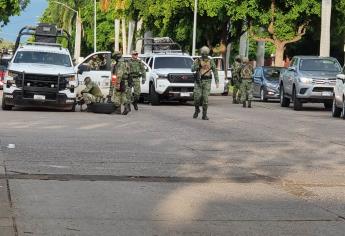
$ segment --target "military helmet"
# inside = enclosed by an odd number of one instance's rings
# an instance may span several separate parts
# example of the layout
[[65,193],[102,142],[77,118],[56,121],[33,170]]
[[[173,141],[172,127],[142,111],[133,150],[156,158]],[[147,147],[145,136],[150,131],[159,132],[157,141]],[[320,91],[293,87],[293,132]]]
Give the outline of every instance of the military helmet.
[[209,55],[210,51],[210,50],[207,46],[203,46],[200,50],[200,54],[203,55]]
[[84,80],[84,84],[86,85],[90,83],[91,82],[91,78],[90,77],[86,77]]
[[240,55],[238,55],[235,57],[235,61],[240,62],[242,61],[242,59]]
[[248,63],[249,61],[248,57],[244,57],[243,59],[242,57],[242,62],[244,63]]

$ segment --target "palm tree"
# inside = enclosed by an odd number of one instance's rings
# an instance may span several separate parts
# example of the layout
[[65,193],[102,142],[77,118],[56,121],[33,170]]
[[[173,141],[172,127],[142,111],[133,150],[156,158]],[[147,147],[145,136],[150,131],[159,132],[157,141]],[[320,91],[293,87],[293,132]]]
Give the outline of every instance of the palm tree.
[[332,0],[322,0],[322,4],[321,23],[321,30],[320,49],[320,56],[324,56],[326,57],[330,55],[330,30],[331,16]]

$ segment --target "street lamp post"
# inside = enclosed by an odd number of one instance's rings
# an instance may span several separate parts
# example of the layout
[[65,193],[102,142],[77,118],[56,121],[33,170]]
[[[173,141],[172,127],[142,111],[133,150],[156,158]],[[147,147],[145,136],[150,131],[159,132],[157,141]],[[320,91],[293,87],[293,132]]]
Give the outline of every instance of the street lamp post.
[[77,61],[79,59],[80,55],[81,36],[81,20],[80,20],[78,11],[70,7],[64,3],[63,3],[56,1],[52,1],[52,2],[63,6],[72,11],[76,13],[76,25],[75,40],[74,53],[74,57]]
[[199,1],[195,0],[194,11],[194,17],[193,32],[193,38],[192,51],[192,55],[195,56],[196,40],[196,35],[197,19],[197,8],[198,2]]
[[94,52],[98,51],[97,50],[97,40],[96,42],[97,38],[97,9],[96,0],[94,0]]

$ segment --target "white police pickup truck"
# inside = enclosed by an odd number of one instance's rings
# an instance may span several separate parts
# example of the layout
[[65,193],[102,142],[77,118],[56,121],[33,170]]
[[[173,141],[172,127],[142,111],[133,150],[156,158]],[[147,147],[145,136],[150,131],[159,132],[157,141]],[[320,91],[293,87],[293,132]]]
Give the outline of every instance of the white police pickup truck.
[[[75,90],[78,84],[76,80],[76,76],[69,50],[51,41],[51,37],[58,37],[57,30],[55,26],[44,24],[35,27],[26,27],[22,29],[18,37],[16,45],[15,53],[8,67],[8,71],[5,77],[3,90],[2,107],[3,110],[10,110],[16,106],[35,107],[58,108],[60,109],[74,111],[75,107],[76,95]],[[20,37],[23,35],[34,35],[36,38],[36,42],[27,44],[19,47]],[[48,43],[44,40],[48,34]]]

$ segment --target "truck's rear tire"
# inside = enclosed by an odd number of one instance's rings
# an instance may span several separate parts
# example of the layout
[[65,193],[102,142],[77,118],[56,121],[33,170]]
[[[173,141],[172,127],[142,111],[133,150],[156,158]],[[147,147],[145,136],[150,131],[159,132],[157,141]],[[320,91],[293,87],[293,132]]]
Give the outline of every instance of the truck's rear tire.
[[2,110],[12,110],[13,106],[11,105],[7,105],[6,102],[5,98],[3,95],[2,102]]
[[160,105],[160,98],[158,93],[156,93],[155,88],[153,84],[151,84],[150,87],[150,95],[151,105],[155,106]]

